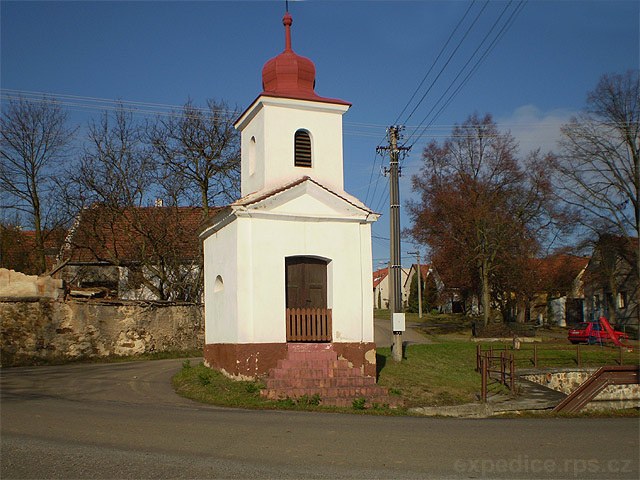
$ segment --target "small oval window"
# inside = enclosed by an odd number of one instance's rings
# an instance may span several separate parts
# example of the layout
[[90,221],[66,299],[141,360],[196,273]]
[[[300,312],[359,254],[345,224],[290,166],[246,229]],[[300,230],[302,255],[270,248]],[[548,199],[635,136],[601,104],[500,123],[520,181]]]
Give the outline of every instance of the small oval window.
[[220,275],[218,275],[215,280],[213,290],[215,292],[220,292],[223,290],[224,286],[222,278]]

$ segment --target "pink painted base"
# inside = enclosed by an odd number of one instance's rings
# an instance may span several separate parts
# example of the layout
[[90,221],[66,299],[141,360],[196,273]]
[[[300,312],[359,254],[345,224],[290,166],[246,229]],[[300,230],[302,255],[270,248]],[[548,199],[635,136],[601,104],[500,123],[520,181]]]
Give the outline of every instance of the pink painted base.
[[286,360],[288,352],[318,350],[332,350],[337,354],[338,358],[347,360],[352,367],[359,368],[364,376],[376,378],[375,342],[354,343],[265,343],[243,344],[205,344],[203,354],[205,361],[211,368],[222,369],[232,376],[257,377],[265,375],[278,364],[278,360]]

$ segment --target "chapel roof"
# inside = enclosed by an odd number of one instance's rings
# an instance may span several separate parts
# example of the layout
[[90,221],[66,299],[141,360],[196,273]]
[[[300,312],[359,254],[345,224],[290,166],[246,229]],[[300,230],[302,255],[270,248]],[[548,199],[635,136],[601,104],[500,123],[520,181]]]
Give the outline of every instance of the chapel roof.
[[269,96],[298,99],[350,105],[350,103],[342,100],[321,97],[315,93],[315,66],[311,60],[295,53],[291,45],[291,32],[292,18],[288,11],[283,18],[283,24],[285,28],[285,50],[280,54],[266,62],[262,71],[262,79],[263,91],[261,96]]

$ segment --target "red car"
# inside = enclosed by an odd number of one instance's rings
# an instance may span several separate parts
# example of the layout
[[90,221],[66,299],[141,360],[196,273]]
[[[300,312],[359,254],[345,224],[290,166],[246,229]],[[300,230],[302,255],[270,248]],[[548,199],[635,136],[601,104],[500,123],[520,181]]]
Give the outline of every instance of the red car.
[[596,344],[601,343],[612,342],[618,344],[623,341],[628,340],[628,335],[622,332],[616,331],[609,327],[615,336],[615,340],[613,340],[602,323],[598,322],[584,322],[578,324],[571,329],[568,334],[568,339],[572,344],[583,343]]

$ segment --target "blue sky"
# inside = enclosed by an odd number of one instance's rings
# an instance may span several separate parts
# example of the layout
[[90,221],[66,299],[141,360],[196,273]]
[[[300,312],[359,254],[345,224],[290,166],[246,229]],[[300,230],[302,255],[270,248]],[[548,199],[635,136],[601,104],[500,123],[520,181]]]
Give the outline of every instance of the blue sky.
[[[354,105],[344,117],[345,189],[385,215],[373,226],[374,269],[388,260],[388,179],[380,175],[381,158],[375,156],[375,147],[383,141],[386,127],[396,122],[408,125],[407,133],[423,131],[417,126],[434,122],[414,144],[411,152],[402,163],[401,200],[411,197],[410,176],[418,171],[422,147],[432,139],[444,139],[454,123],[463,121],[473,112],[493,114],[501,129],[510,131],[520,140],[522,152],[539,147],[544,151],[554,150],[559,126],[579,110],[602,74],[639,68],[640,1],[489,1],[413,1],[320,1],[288,2],[293,19],[293,50],[312,59],[316,67],[316,91],[319,95],[351,101]],[[15,2],[1,1],[1,84],[4,99],[9,89],[90,98],[73,100],[72,118],[79,126],[98,114],[96,98],[179,106],[189,97],[202,104],[206,98],[222,99],[244,110],[261,90],[261,70],[264,63],[284,49],[284,1],[120,2]],[[462,69],[461,80],[512,13],[511,22],[488,55],[438,118],[427,115]],[[399,115],[439,54],[451,33],[468,10],[459,28],[404,115]],[[408,116],[459,43],[459,48],[412,116]],[[417,247],[407,242],[403,244],[403,264],[412,263],[407,253]],[[463,66],[478,46],[483,45],[464,71]],[[479,13],[478,19],[464,39],[460,39]],[[505,11],[492,34],[490,28]],[[154,108],[141,105],[140,113]],[[410,226],[403,214],[402,227]]]

